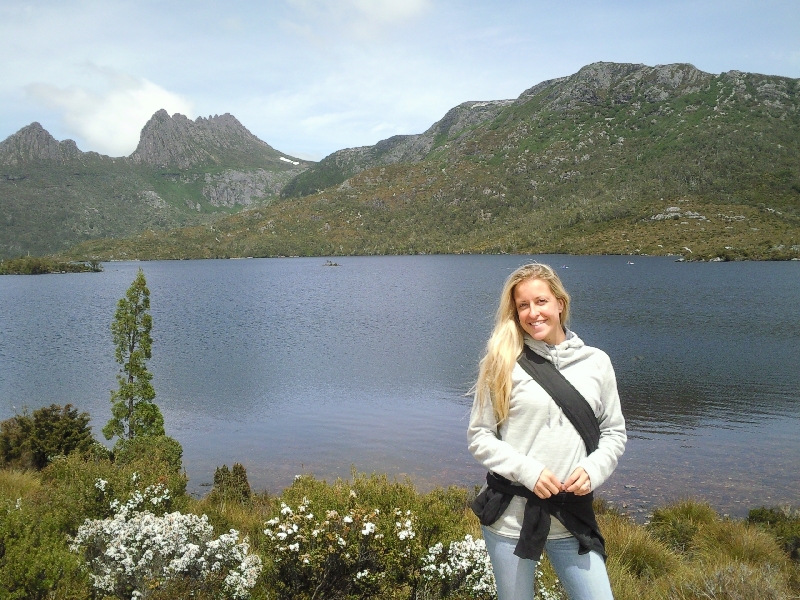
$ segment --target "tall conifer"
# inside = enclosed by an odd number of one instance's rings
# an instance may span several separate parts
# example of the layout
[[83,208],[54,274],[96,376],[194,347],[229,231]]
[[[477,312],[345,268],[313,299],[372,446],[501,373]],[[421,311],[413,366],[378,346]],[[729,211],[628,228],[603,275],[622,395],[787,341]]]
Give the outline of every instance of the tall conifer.
[[150,305],[149,292],[143,271],[140,267],[135,279],[127,291],[125,296],[119,300],[111,327],[115,348],[116,361],[122,366],[118,375],[119,389],[111,393],[112,417],[102,431],[107,440],[118,435],[122,440],[137,437],[164,435],[164,420],[159,408],[153,401],[156,394],[151,382],[152,374],[146,369],[146,360],[151,358],[152,339],[150,333],[152,326],[152,317],[149,313]]

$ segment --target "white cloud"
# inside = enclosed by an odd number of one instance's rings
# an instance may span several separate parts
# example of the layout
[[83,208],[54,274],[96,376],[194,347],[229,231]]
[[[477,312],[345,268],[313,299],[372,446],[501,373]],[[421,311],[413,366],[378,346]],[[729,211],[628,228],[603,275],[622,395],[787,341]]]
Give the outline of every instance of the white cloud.
[[89,67],[94,74],[99,75],[104,86],[100,91],[86,87],[74,86],[62,88],[46,83],[29,84],[25,89],[29,98],[60,113],[65,130],[85,142],[88,148],[113,156],[129,155],[137,146],[141,130],[148,119],[158,110],[163,108],[171,114],[177,112],[190,116],[193,110],[191,102],[143,78],[139,78],[109,68]]

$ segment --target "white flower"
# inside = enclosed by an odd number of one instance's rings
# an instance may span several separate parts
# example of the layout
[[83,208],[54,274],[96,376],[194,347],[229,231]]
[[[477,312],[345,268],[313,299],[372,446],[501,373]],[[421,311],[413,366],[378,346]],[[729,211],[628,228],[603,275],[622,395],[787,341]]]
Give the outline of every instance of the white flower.
[[[227,569],[228,573],[224,581],[226,597],[240,599],[247,598],[262,568],[259,556],[248,554],[249,545],[246,539],[240,542],[238,532],[231,530],[215,539],[207,517],[176,512],[158,516],[148,512],[136,512],[131,508],[138,505],[143,496],[135,494],[125,505],[116,504],[118,510],[113,517],[103,520],[86,520],[79,529],[70,546],[71,551],[86,551],[93,586],[101,592],[113,593],[120,588],[144,589],[154,582],[165,581],[178,574],[186,574],[203,579],[211,573]],[[134,598],[142,597],[141,593],[133,593]]]
[[[437,579],[443,582],[448,581],[452,584],[459,581],[463,581],[463,585],[468,588],[470,596],[495,596],[495,583],[487,551],[483,540],[475,540],[468,534],[463,541],[454,541],[446,548],[440,543],[429,548],[427,554],[423,559],[423,565],[421,569],[423,578],[429,581]],[[537,583],[537,588],[542,589],[542,598],[551,598],[546,595],[547,590],[542,588]]]
[[375,532],[376,528],[375,524],[374,524],[370,522],[365,522],[364,527],[361,532],[365,536]]
[[353,521],[352,517],[348,515],[343,518],[343,522],[349,524],[353,522]]

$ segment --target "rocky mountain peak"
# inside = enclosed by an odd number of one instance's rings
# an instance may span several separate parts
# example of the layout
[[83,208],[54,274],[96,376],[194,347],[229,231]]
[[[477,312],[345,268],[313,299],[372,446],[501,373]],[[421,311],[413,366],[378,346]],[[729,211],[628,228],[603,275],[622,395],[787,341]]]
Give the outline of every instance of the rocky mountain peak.
[[0,143],[0,164],[15,166],[29,162],[42,161],[53,161],[62,163],[78,157],[83,154],[77,147],[76,143],[70,139],[59,142],[38,122],[34,122],[21,129]]
[[639,96],[650,102],[657,102],[695,92],[708,84],[713,75],[699,70],[691,64],[680,63],[651,67],[641,64],[598,62],[586,66],[571,76],[545,81],[525,91],[516,102],[523,103],[549,89],[546,100],[554,110],[572,110],[584,104],[599,106],[609,98],[615,103],[627,103]]
[[151,117],[142,130],[139,144],[129,159],[136,164],[146,164],[160,168],[173,167],[184,169],[200,165],[220,164],[232,155],[256,157],[261,160],[277,160],[279,153],[267,144],[255,136],[232,115],[228,114],[197,118],[193,121],[184,115],[177,113],[171,116],[162,108]]

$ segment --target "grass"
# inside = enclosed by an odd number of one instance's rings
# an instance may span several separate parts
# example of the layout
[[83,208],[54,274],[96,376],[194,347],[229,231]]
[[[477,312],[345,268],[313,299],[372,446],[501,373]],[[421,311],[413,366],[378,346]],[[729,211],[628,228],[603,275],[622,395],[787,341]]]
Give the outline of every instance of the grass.
[[10,500],[20,498],[28,498],[41,488],[41,480],[39,476],[36,472],[5,469],[0,471],[0,499]]

